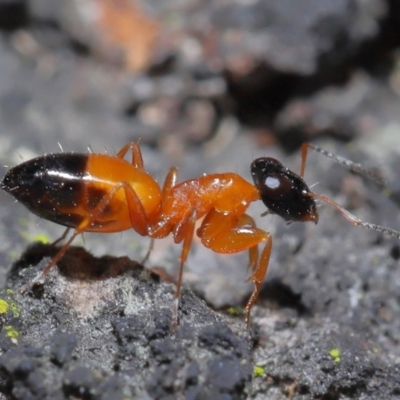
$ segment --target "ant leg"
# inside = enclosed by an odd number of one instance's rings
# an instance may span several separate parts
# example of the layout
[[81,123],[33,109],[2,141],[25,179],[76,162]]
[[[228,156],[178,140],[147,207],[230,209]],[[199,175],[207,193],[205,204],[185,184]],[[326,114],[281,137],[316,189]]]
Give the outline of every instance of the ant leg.
[[182,282],[184,265],[187,259],[191,246],[194,233],[195,225],[197,218],[197,211],[198,210],[194,209],[189,216],[185,217],[182,222],[174,233],[174,239],[175,243],[180,243],[183,239],[183,243],[182,252],[180,258],[180,263],[178,275],[177,280],[175,296],[175,306],[173,320],[173,326],[177,326],[179,321],[178,319],[179,305],[181,293]]
[[136,167],[142,169],[144,168],[144,166],[142,154],[138,143],[136,142],[130,142],[124,146],[117,154],[116,157],[123,159],[128,151],[131,150],[132,159],[131,164]]
[[[249,248],[249,268],[253,271],[255,270],[257,265],[257,260],[258,262],[259,258],[258,246],[254,246]],[[257,228],[255,222],[253,218],[246,214],[243,214],[243,215],[239,217],[238,224],[238,226],[245,227],[245,226],[249,226],[252,228]]]
[[299,174],[301,178],[304,178],[305,168],[307,157],[308,152],[308,148],[313,147],[308,143],[303,143],[303,144],[301,147],[301,163],[300,174]]
[[59,242],[63,241],[68,234],[71,228],[69,226],[64,232],[61,237],[58,238],[58,239],[51,243],[52,248],[53,247],[56,246]]
[[271,253],[272,249],[272,237],[270,233],[264,232],[266,235],[266,244],[263,250],[256,266],[253,271],[253,274],[247,279],[253,281],[254,287],[253,291],[247,303],[245,310],[245,320],[247,328],[249,327],[251,309],[257,300],[261,287],[261,285],[266,275],[268,268]]
[[[111,193],[111,197],[107,200],[106,206],[109,203],[112,197],[116,192],[122,188],[124,190],[128,206],[130,220],[132,228],[138,233],[142,236],[147,236],[149,223],[148,218],[140,199],[137,195],[133,188],[126,182],[122,182],[114,187],[109,193]],[[102,201],[105,199],[103,197]],[[103,207],[102,211],[105,209]]]
[[141,261],[140,263],[143,265],[147,262],[152,251],[154,247],[154,238],[151,238],[150,243],[150,244],[144,257]]
[[173,227],[168,223],[168,219],[163,214],[163,204],[170,199],[173,186],[175,186],[177,178],[178,168],[171,168],[165,180],[162,191],[161,202],[161,207],[160,207],[154,224],[149,226],[148,231],[148,235],[152,238],[163,238],[169,235]]
[[389,228],[374,224],[370,223],[364,222],[360,219],[338,204],[333,201],[328,197],[311,192],[309,192],[308,195],[324,202],[328,204],[338,210],[345,218],[356,226],[361,226],[367,229],[373,230],[386,235],[395,237],[400,239],[400,232]]
[[[235,218],[227,218],[213,209],[204,219],[202,225],[197,231],[197,235],[203,239],[201,240],[207,240],[212,237],[215,237],[228,231],[234,228],[250,226],[252,228],[256,228],[256,224],[253,218],[246,214],[240,215],[235,221]],[[253,271],[256,267],[259,257],[258,245],[249,248],[249,262],[248,267]]]
[[[23,293],[30,288],[33,284],[41,279],[44,272],[44,271],[31,281],[19,288],[18,292]],[[55,246],[60,242],[64,240],[68,234],[71,228],[68,227],[59,238],[50,244],[51,248]],[[49,269],[56,264],[65,252],[65,249],[62,253],[61,256],[57,259],[55,259],[61,251],[63,249],[60,249],[58,253],[56,255],[46,267],[45,269]],[[67,243],[67,249],[70,243],[70,239]],[[65,243],[63,247],[66,245]],[[43,276],[47,275],[47,273]]]
[[170,169],[168,174],[167,175],[163,186],[162,193],[162,201],[167,200],[170,195],[172,189],[176,184],[177,178],[178,168],[175,167]]
[[[251,296],[247,303],[245,311],[245,317],[246,325],[249,326],[250,313],[252,308],[258,297],[262,283],[267,272],[272,246],[272,237],[269,233],[256,227],[253,219],[246,214],[239,216],[225,215],[212,210],[203,221],[202,225],[197,232],[203,244],[207,247],[218,253],[237,253],[245,250],[249,250],[250,263],[253,273],[248,279],[253,282],[254,288]],[[262,242],[266,242],[265,246],[259,258],[255,262],[254,258],[258,255],[257,245]]]
[[262,217],[263,217],[267,216],[271,214],[274,214],[269,210],[268,209],[259,215]]
[[[123,182],[114,186],[96,205],[89,216],[83,219],[75,229],[73,233],[66,243],[62,246],[58,252],[40,274],[30,282],[20,288],[21,294],[31,287],[36,282],[45,278],[51,269],[63,256],[75,238],[86,231],[89,226],[95,222],[119,190],[124,190],[129,208],[129,214],[132,226],[133,229],[144,236],[147,234],[147,227],[148,225],[147,216],[139,199],[136,193],[128,183]],[[62,235],[66,235],[67,231]]]
[[18,289],[18,292],[22,294],[28,290],[36,283],[42,280],[47,276],[50,271],[52,267],[54,267],[57,263],[63,256],[73,241],[77,236],[83,232],[76,229],[72,235],[64,245],[60,249],[57,253],[47,265],[42,272],[38,274],[35,278],[25,284]]

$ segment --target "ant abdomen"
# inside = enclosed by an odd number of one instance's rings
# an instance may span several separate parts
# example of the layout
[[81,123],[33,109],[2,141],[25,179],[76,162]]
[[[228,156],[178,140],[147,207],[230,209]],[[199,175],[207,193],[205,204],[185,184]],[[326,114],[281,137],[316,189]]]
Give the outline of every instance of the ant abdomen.
[[65,226],[74,227],[83,219],[74,214],[65,212],[65,208],[71,208],[78,203],[82,195],[82,191],[83,187],[82,180],[87,158],[85,155],[69,153],[56,154],[50,154],[32,159],[16,166],[8,171],[1,184],[1,188],[11,194],[20,202],[27,207],[30,211],[39,216]]

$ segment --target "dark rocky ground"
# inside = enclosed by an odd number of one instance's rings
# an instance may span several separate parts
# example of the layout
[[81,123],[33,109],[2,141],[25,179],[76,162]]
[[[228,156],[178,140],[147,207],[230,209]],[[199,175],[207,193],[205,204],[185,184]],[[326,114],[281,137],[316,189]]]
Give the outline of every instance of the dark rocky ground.
[[[210,172],[234,171],[250,179],[249,164],[258,155],[274,156],[297,172],[300,162],[298,147],[305,139],[371,168],[378,168],[389,182],[384,190],[318,154],[310,153],[305,177],[317,192],[331,197],[364,220],[399,229],[400,114],[398,56],[400,9],[396,0],[340,1],[298,0],[240,2],[172,1],[136,3],[99,1],[42,1],[0,1],[0,160],[9,166],[46,152],[63,151],[116,151],[127,142],[141,138],[146,168],[162,182],[170,165],[179,165],[181,180]],[[14,290],[37,274],[55,252],[51,246],[36,242],[56,239],[63,228],[36,218],[4,193],[0,194],[0,251],[2,291],[0,295],[0,391],[3,399],[202,399],[394,399],[400,397],[400,296],[400,241],[352,226],[330,206],[321,206],[319,224],[286,224],[275,216],[257,217],[265,210],[261,203],[250,208],[260,227],[273,232],[274,246],[270,269],[247,333],[240,312],[250,293],[251,285],[246,282],[246,255],[220,256],[204,248],[195,239],[187,266],[178,329],[171,329],[174,287],[132,260],[141,260],[149,242],[132,232],[112,235],[87,234],[79,240],[45,282],[24,296]],[[180,248],[167,239],[157,242],[146,267],[160,268],[175,276]]]

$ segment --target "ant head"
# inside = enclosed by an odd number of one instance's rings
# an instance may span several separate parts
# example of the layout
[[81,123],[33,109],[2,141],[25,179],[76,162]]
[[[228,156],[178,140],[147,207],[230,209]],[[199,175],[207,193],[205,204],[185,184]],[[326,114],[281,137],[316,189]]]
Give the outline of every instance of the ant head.
[[270,212],[278,215],[287,221],[307,221],[318,222],[318,214],[314,199],[307,185],[301,177],[282,165],[279,161],[273,158],[263,157],[253,161],[251,165],[251,173],[255,184],[260,194],[261,199]]

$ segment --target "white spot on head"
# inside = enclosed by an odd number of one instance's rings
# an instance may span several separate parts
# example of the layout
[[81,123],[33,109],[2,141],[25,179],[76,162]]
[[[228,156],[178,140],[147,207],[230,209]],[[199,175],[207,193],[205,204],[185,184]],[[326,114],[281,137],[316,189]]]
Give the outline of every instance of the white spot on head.
[[265,181],[265,185],[269,188],[273,189],[277,189],[280,185],[280,180],[274,177],[267,177]]

